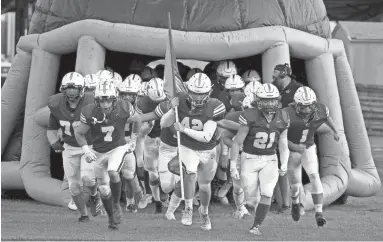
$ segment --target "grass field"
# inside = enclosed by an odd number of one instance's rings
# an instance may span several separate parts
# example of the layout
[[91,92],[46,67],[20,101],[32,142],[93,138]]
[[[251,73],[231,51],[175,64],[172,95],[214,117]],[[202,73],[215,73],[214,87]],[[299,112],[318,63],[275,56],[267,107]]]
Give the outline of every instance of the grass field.
[[247,232],[252,223],[253,217],[241,220],[233,219],[232,214],[234,207],[213,204],[210,211],[213,229],[207,232],[200,229],[199,224],[199,217],[196,208],[194,216],[194,224],[187,228],[180,223],[181,214],[178,210],[176,214],[177,221],[166,221],[163,215],[156,215],[152,214],[154,208],[152,204],[142,211],[136,214],[125,213],[124,220],[118,232],[108,232],[106,217],[91,218],[90,223],[77,223],[77,214],[65,208],[42,205],[30,200],[2,200],[1,240],[8,240],[382,240],[383,236],[382,226],[383,222],[383,190],[377,196],[368,198],[351,198],[348,204],[328,207],[324,211],[329,224],[323,228],[316,228],[313,212],[309,212],[297,223],[292,221],[289,215],[274,214],[270,212],[262,228],[263,236],[256,237]]
[[[241,220],[233,219],[232,214],[234,207],[213,204],[210,209],[210,213],[213,229],[207,232],[200,229],[197,209],[195,209],[194,224],[189,227],[183,226],[180,222],[181,215],[179,210],[176,214],[177,221],[166,221],[163,215],[153,215],[154,208],[152,204],[142,211],[136,214],[125,213],[124,220],[117,232],[108,231],[106,217],[91,218],[89,223],[77,223],[78,215],[66,208],[56,207],[39,204],[31,200],[12,200],[2,199],[1,210],[1,240],[153,240],[164,240],[168,241],[177,240],[306,240],[357,240],[361,241],[372,240],[383,241],[383,188],[376,196],[367,198],[350,198],[348,204],[326,207],[324,211],[328,224],[323,228],[317,228],[313,212],[307,212],[298,223],[292,221],[292,216],[269,213],[262,228],[263,236],[256,237],[248,232],[254,217]],[[383,153],[380,149],[383,139],[372,143],[376,145],[375,161],[381,177],[383,177]]]

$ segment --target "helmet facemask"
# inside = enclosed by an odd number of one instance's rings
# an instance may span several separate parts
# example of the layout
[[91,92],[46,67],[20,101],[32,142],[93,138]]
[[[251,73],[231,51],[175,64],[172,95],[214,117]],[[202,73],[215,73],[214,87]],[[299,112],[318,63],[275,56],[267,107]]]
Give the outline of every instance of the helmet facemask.
[[279,99],[277,98],[258,98],[257,103],[259,109],[264,112],[268,114],[274,114],[278,110],[279,104]]
[[295,103],[296,111],[298,115],[305,119],[307,119],[311,118],[315,110],[315,103],[309,105],[305,105],[297,103]]
[[243,88],[240,88],[236,89],[231,89],[227,90],[228,94],[229,92],[230,98],[233,98],[233,96],[240,94],[244,93],[243,92]]
[[61,88],[61,91],[66,98],[69,103],[77,103],[79,99],[83,96],[84,90],[85,89],[81,86],[75,85],[68,85]]
[[211,91],[207,93],[196,93],[189,90],[188,93],[188,100],[191,104],[193,107],[197,107],[198,108],[203,107],[205,103],[209,100],[210,93]]
[[217,83],[223,87],[225,87],[226,79],[227,81],[228,77],[223,76],[217,73],[216,72],[217,82]]
[[100,97],[95,97],[95,103],[97,107],[101,109],[102,113],[106,114],[104,115],[109,115],[117,105],[117,99],[114,97],[106,96],[102,96]]
[[134,104],[136,102],[137,98],[137,93],[123,92],[119,92],[119,95],[120,99],[130,102],[132,104]]

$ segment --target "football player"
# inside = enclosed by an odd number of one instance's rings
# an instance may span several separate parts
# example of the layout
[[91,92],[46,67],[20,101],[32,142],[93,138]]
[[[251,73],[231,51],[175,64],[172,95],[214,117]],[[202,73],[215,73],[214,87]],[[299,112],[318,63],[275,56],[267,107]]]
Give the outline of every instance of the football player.
[[228,78],[227,79],[225,83],[225,88],[229,95],[229,100],[231,107],[231,108],[230,112],[235,111],[242,111],[242,103],[245,96],[244,92],[245,84],[244,80],[238,75],[233,75]]
[[[236,218],[242,218],[250,215],[250,214],[245,206],[246,203],[243,189],[241,183],[241,179],[233,179],[233,196],[237,209],[233,216]],[[222,134],[222,138],[223,142],[227,149],[232,146],[233,140],[232,140],[240,126],[231,125],[229,124],[230,128]],[[244,110],[250,108],[254,108],[255,103],[253,95],[249,96],[246,96],[242,104]],[[239,118],[242,112],[240,111],[236,111],[226,115],[224,120],[230,120],[236,123],[239,123]],[[227,155],[221,159],[220,165],[227,169],[229,167],[228,162],[229,157]],[[256,209],[257,205],[259,201],[258,195],[255,201],[249,201],[249,204]],[[240,172],[240,163],[241,165],[240,158],[237,163],[236,169]],[[227,150],[226,153],[230,153]],[[241,153],[242,146],[240,150]]]
[[322,212],[323,196],[323,187],[320,179],[316,146],[314,142],[314,135],[316,131],[321,132],[328,132],[328,126],[332,130],[334,138],[337,142],[339,138],[333,122],[329,114],[329,109],[324,105],[318,102],[315,93],[311,88],[305,86],[297,89],[294,96],[294,103],[285,109],[289,114],[291,122],[288,134],[289,146],[291,150],[288,165],[288,176],[290,184],[292,196],[292,207],[291,211],[293,220],[298,221],[300,218],[299,193],[302,183],[302,166],[306,171],[310,179],[312,186],[312,197],[315,208],[315,218],[318,226],[325,226],[326,220],[323,216]]
[[[81,157],[84,153],[79,144],[75,138],[74,129],[79,125],[80,119],[81,109],[89,104],[93,103],[93,94],[84,94],[85,84],[84,77],[80,74],[76,72],[70,72],[63,77],[60,89],[61,93],[51,96],[48,100],[48,106],[51,112],[49,120],[47,135],[50,144],[55,152],[62,152],[64,169],[68,182],[70,192],[73,200],[81,214],[79,222],[89,221],[89,218],[86,206],[87,201],[81,188],[84,179],[85,190],[90,191],[91,197],[91,212],[93,216],[97,216],[100,211],[100,200],[97,194],[97,186],[95,182],[95,177],[93,167],[81,162]],[[61,130],[63,144],[59,141],[57,133],[60,128]],[[86,136],[90,141],[90,135]]]
[[[94,163],[95,174],[98,182],[102,201],[109,218],[109,229],[114,230],[118,229],[118,225],[122,219],[122,210],[120,204],[121,189],[120,172],[122,172],[124,178],[130,180],[134,178],[135,169],[136,165],[133,153],[136,145],[137,134],[141,125],[141,121],[139,115],[135,113],[133,106],[128,102],[117,99],[117,90],[112,79],[104,79],[97,87],[95,91],[95,102],[83,108],[81,112],[80,123],[75,132],[76,139],[86,155],[86,160]],[[130,141],[128,144],[125,139],[125,123],[134,123]],[[93,143],[93,148],[89,147],[84,135],[91,129]],[[124,162],[127,162],[127,166],[124,166]]]
[[[280,152],[281,166],[279,175],[284,175],[287,170],[287,165],[289,154],[287,135],[287,131],[290,123],[288,113],[278,108],[280,95],[278,90],[273,84],[264,84],[258,88],[256,94],[257,104],[257,108],[249,108],[242,113],[239,118],[240,127],[235,138],[231,149],[230,160],[231,177],[237,180],[241,177],[244,192],[249,201],[258,204],[253,225],[250,231],[252,234],[261,235],[259,228],[264,220],[269,210],[274,188],[278,180],[278,163],[276,152],[277,145]],[[243,151],[241,155],[241,174],[237,169],[237,164],[239,149],[243,144]],[[258,186],[261,193],[260,202],[256,201],[258,197]]]
[[218,100],[209,97],[212,85],[210,80],[206,74],[201,73],[197,73],[189,79],[187,85],[188,93],[181,93],[171,101],[172,107],[178,106],[179,120],[181,121],[175,124],[175,115],[173,109],[162,117],[162,127],[168,127],[174,124],[175,130],[181,132],[181,145],[179,148],[184,169],[185,207],[182,218],[182,224],[187,225],[192,225],[193,205],[193,200],[195,189],[195,183],[198,179],[199,190],[201,205],[199,210],[201,221],[201,229],[206,230],[211,230],[211,222],[208,213],[208,208],[211,196],[211,182],[213,179],[217,168],[216,155],[216,142],[213,138],[217,127],[216,121],[223,119],[225,112],[225,107],[223,103]]
[[157,71],[152,68],[148,66],[145,66],[145,67],[141,73],[140,76],[141,77],[143,82],[148,82],[153,78],[157,78],[158,76]]
[[[138,179],[138,173],[137,170],[133,179],[129,180],[124,179],[122,174],[120,174],[122,181],[122,196],[126,196],[126,201],[123,197],[122,199],[126,204],[126,211],[135,213],[138,211],[137,207],[144,208],[147,206],[146,200],[143,196],[143,192],[140,186]],[[125,78],[125,80],[117,87],[118,93],[118,97],[122,100],[128,102],[133,105],[137,104],[136,103],[138,93],[141,87],[142,80],[140,76],[136,74],[132,74]],[[130,138],[132,134],[133,123],[126,123],[125,126],[125,138],[128,143],[130,142]],[[137,156],[137,152],[140,153],[137,144],[136,146],[135,155],[135,159]],[[128,163],[127,162],[123,164],[125,167]]]
[[217,68],[216,75],[218,85],[214,86],[213,85],[213,90],[211,94],[211,97],[216,98],[222,102],[224,103],[227,112],[230,111],[231,107],[230,102],[230,97],[228,93],[225,89],[225,83],[228,78],[233,75],[237,75],[237,69],[234,63],[235,62],[233,62],[229,60],[225,60],[220,62]]
[[[161,133],[159,120],[157,121],[145,122],[142,126],[139,137],[140,139],[144,140],[144,166],[145,170],[149,172],[149,183],[153,198],[155,202],[155,213],[162,213],[162,204],[160,196],[160,178],[158,172],[158,160],[159,152],[158,148],[160,144],[160,138]],[[146,96],[143,96],[138,99],[136,107],[137,113],[142,114],[153,112],[155,110],[159,103],[165,101],[166,97],[164,90],[164,81],[159,78],[152,78],[148,83],[146,89]]]

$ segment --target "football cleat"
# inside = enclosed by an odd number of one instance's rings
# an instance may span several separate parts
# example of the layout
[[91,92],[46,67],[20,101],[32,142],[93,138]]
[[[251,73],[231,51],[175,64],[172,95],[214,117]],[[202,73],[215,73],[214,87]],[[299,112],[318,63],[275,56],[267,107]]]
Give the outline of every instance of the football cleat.
[[211,222],[208,214],[202,214],[201,209],[200,207],[199,210],[201,225],[201,229],[206,231],[211,230],[212,226],[211,227]]
[[318,227],[323,227],[326,223],[326,219],[322,216],[324,215],[320,212],[316,212],[315,215],[315,217]]
[[249,232],[252,234],[257,235],[262,235],[261,231],[259,230],[258,226],[255,226],[251,228]]
[[77,209],[77,207],[72,198],[68,205],[68,208],[71,210],[76,211]]
[[301,204],[292,204],[291,210],[291,214],[294,221],[299,221],[300,219],[301,212],[300,205]]
[[176,220],[175,215],[174,217],[174,213],[168,212],[166,212],[165,215],[166,219],[169,220]]
[[89,220],[89,216],[83,215],[82,214],[78,220],[80,222],[88,222]]
[[126,206],[126,210],[127,212],[136,213],[138,212],[138,208],[136,204],[129,204]]
[[117,204],[113,204],[113,219],[116,224],[120,224],[122,221],[122,216],[123,216],[121,207],[119,203]]
[[159,214],[162,213],[162,202],[160,201],[155,201],[155,214]]
[[193,210],[189,208],[188,208],[183,211],[182,212],[182,216],[181,223],[184,225],[188,226],[192,225]]

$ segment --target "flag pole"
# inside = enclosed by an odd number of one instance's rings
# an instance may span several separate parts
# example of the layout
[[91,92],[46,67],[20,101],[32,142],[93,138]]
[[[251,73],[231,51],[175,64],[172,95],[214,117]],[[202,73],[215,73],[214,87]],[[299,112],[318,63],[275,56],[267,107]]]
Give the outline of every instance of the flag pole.
[[[180,146],[181,146],[180,137],[180,133],[178,130],[176,133],[177,137],[178,153],[178,159],[180,171],[179,170],[180,174],[181,192],[181,199],[185,200],[184,191],[184,184],[183,175],[182,162],[182,158]],[[174,68],[176,64],[175,62],[174,64],[174,59],[172,56],[171,61],[172,75],[173,89],[173,93],[176,93],[175,75]],[[173,48],[172,36],[171,29],[171,16],[169,11],[168,14],[168,23],[169,35],[170,47]],[[178,107],[179,106],[175,106],[175,116],[177,124],[179,122]]]

